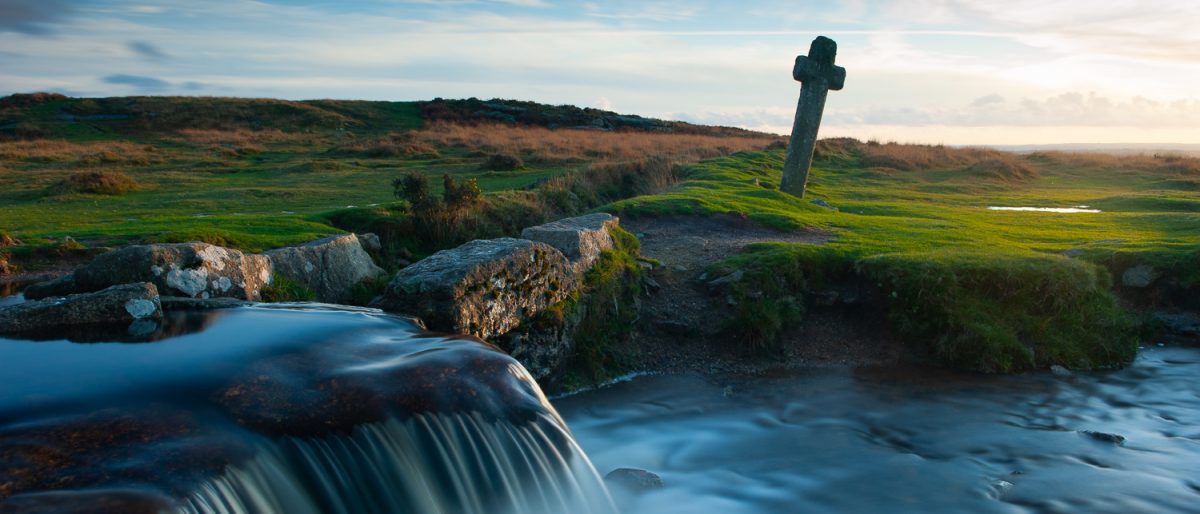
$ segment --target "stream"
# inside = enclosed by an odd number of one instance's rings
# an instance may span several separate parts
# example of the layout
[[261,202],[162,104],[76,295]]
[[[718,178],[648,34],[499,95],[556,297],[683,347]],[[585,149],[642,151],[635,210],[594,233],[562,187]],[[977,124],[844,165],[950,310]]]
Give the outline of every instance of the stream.
[[[1199,512],[1200,500],[1200,347],[1154,345],[1143,349],[1130,368],[1109,372],[988,376],[915,368],[825,368],[760,377],[675,375],[645,376],[546,402],[527,373],[506,356],[471,339],[425,333],[407,321],[371,310],[297,304],[170,314],[153,332],[0,338],[0,458],[0,487],[14,483],[32,493],[0,499],[0,511],[86,512],[92,495],[165,511],[206,513],[537,512],[656,514],[667,513],[827,513],[868,512],[1074,513]],[[599,478],[616,468],[641,468],[661,475],[666,487],[641,494],[605,490]],[[75,469],[37,464],[42,447],[72,448]],[[364,415],[362,398],[381,398],[409,409]],[[39,492],[44,483],[68,484],[80,493]],[[20,482],[32,472],[48,474],[46,480]]]
[[1070,513],[1199,512],[1200,504],[1200,348],[1146,347],[1132,366],[1116,372],[1003,376],[962,375],[923,369],[824,369],[764,378],[676,376],[648,376],[554,401],[576,438],[601,474],[625,466],[659,473],[666,487],[643,495],[618,499],[625,513],[827,513],[872,512]]

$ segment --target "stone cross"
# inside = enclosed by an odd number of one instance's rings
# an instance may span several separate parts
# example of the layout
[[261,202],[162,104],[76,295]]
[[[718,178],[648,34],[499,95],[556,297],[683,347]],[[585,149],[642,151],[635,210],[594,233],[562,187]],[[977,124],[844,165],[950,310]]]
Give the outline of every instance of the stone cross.
[[812,42],[808,56],[801,55],[796,58],[793,74],[794,79],[802,83],[794,124],[788,147],[780,189],[797,197],[803,198],[826,96],[828,90],[839,90],[843,88],[846,72],[844,68],[834,64],[837,49],[835,41],[820,35]]

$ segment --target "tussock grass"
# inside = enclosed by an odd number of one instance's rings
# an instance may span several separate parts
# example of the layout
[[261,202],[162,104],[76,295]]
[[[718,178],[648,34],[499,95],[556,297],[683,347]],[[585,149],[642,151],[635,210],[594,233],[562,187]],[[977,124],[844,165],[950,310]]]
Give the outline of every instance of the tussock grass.
[[140,188],[137,182],[127,174],[119,172],[98,170],[77,172],[70,175],[52,191],[56,194],[66,194],[73,193],[107,195],[114,196],[136,191]]

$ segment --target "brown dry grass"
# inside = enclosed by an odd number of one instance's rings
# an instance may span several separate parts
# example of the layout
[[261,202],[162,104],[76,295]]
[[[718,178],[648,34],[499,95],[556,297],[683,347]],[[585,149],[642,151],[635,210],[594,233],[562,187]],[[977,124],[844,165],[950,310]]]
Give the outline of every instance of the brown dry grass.
[[1037,176],[1037,170],[1023,157],[1016,154],[992,149],[967,147],[961,148],[938,145],[901,144],[893,142],[883,143],[871,141],[865,143],[851,138],[834,138],[819,141],[815,153],[820,156],[860,157],[860,166],[868,168],[887,168],[906,171],[959,168],[963,168],[974,173],[1004,179],[1025,179]]
[[759,150],[777,138],[770,136],[749,137],[745,136],[730,136],[724,137],[673,133],[615,132],[579,129],[554,129],[496,124],[465,125],[444,123],[435,123],[410,133],[414,141],[437,147],[451,147],[492,154],[500,153],[518,156],[527,161],[560,161],[590,159],[607,159],[618,160],[639,159],[657,155],[692,160],[710,158],[742,151]]
[[1078,168],[1099,168],[1117,171],[1126,170],[1173,172],[1183,175],[1200,175],[1200,158],[1170,154],[1141,154],[1121,155],[1085,152],[1081,153],[1069,152],[1037,152],[1030,155],[1031,158],[1047,160]]
[[29,141],[0,142],[0,159],[15,161],[76,161],[83,165],[92,165],[104,163],[121,163],[142,165],[160,161],[161,158],[153,146],[122,141],[112,141],[76,143],[61,140],[41,139]]
[[182,129],[171,139],[192,143],[242,146],[259,145],[271,143],[291,143],[312,142],[316,136],[304,133],[286,132],[276,129],[255,130],[241,129],[220,130],[214,129]]
[[120,172],[96,170],[73,173],[61,182],[56,189],[55,193],[82,193],[108,195],[119,195],[140,189],[138,183],[130,176]]

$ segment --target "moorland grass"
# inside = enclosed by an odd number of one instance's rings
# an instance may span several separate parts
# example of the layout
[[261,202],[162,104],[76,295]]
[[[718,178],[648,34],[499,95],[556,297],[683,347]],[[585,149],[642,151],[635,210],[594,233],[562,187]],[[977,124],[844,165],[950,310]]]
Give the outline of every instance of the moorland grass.
[[[1200,215],[1194,210],[1200,195],[1171,183],[1190,178],[1187,164],[1167,169],[1168,157],[1100,160],[1108,168],[1081,167],[1075,155],[1006,156],[1034,173],[978,174],[978,166],[994,157],[971,150],[958,154],[951,150],[931,152],[942,156],[935,168],[912,170],[862,165],[866,144],[841,141],[819,153],[809,186],[810,199],[800,200],[777,191],[783,151],[746,153],[685,167],[685,180],[668,192],[615,202],[604,209],[627,216],[734,213],[782,230],[817,228],[831,231],[834,236],[826,245],[761,244],[710,269],[712,277],[741,269],[747,277],[730,291],[737,303],[731,314],[730,335],[740,344],[760,350],[776,349],[781,335],[804,317],[805,296],[823,292],[832,284],[848,281],[878,289],[897,333],[936,362],[960,368],[993,372],[1044,368],[1054,364],[1080,368],[1116,366],[1133,358],[1135,325],[1118,304],[1109,274],[1137,263],[1150,263],[1181,287],[1196,287],[1200,256]],[[991,211],[989,205],[1050,207],[1084,205],[1100,206],[1105,212],[1077,214]],[[810,203],[818,197],[839,208],[836,212]]]

